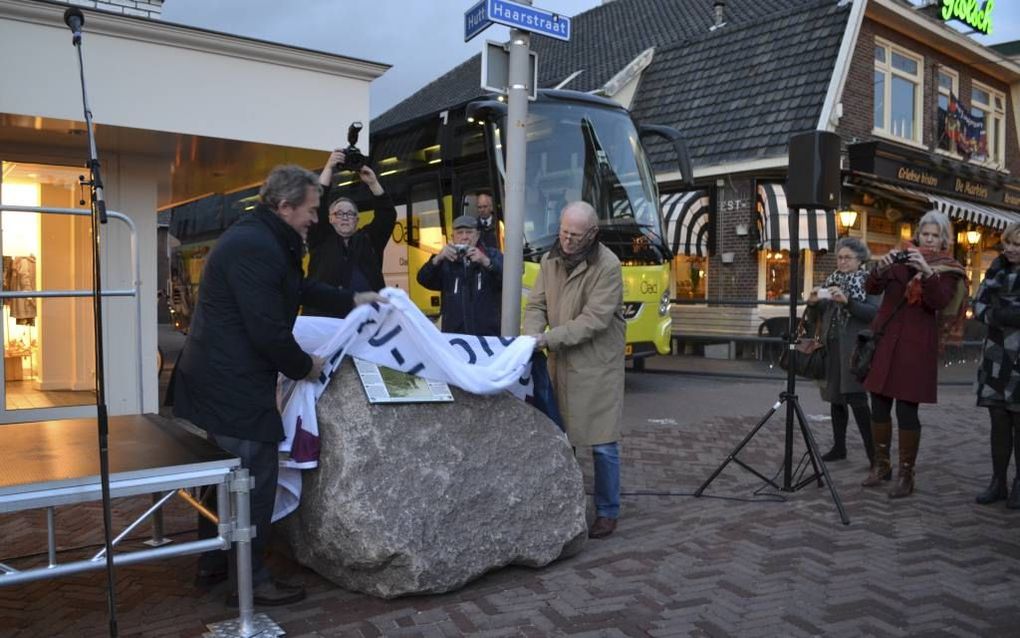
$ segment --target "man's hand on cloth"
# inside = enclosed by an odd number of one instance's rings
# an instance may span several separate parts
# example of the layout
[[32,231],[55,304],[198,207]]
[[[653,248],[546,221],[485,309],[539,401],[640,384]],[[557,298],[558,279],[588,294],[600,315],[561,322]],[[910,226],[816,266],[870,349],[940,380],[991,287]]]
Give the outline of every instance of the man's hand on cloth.
[[374,303],[389,303],[389,300],[384,297],[377,292],[371,291],[355,293],[353,299],[355,306],[359,306]]

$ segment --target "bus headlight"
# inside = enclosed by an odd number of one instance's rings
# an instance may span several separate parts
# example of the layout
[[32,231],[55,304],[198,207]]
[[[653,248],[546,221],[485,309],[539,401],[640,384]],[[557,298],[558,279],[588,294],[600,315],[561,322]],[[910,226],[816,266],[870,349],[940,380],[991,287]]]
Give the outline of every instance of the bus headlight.
[[669,314],[670,308],[670,299],[669,292],[667,291],[662,294],[660,299],[660,303],[658,308],[659,316],[663,317]]

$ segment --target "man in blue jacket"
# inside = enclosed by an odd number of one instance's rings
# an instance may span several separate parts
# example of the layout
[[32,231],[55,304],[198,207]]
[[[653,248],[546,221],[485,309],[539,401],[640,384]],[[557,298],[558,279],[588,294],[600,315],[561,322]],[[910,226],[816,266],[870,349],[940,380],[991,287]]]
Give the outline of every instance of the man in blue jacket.
[[[356,293],[304,278],[301,263],[308,229],[315,223],[320,190],[316,175],[297,165],[275,167],[260,190],[260,206],[229,228],[216,243],[204,267],[198,301],[191,328],[174,373],[174,414],[207,431],[210,440],[239,458],[253,478],[251,520],[258,532],[251,545],[255,604],[266,605],[288,604],[304,599],[304,588],[283,585],[273,580],[262,558],[268,542],[278,474],[278,445],[285,435],[276,402],[276,380],[279,372],[293,379],[316,378],[322,372],[323,360],[305,353],[293,338],[292,329],[301,304],[313,303],[343,317],[356,305],[377,300],[377,292]],[[223,552],[210,552],[200,558],[199,580],[208,584],[226,578],[226,557]],[[200,536],[215,536],[215,529],[200,517]]]
[[489,336],[500,335],[500,319],[502,272],[502,256],[497,249],[480,245],[477,217],[463,214],[454,221],[453,240],[422,266],[417,275],[417,281],[426,288],[442,292],[441,311],[443,332]]

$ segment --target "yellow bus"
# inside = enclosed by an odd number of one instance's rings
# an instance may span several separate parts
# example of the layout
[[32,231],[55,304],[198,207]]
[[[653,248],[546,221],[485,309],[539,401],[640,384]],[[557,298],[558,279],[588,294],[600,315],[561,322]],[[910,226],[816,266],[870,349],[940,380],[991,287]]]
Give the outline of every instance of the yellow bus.
[[[653,134],[668,140],[684,182],[692,184],[689,155],[678,131],[661,126],[636,127],[627,110],[610,100],[574,91],[544,90],[528,105],[523,284],[525,298],[536,277],[541,257],[553,246],[558,234],[559,213],[567,202],[581,199],[593,204],[600,217],[600,241],[616,253],[623,265],[624,312],[627,323],[626,355],[639,369],[646,356],[669,353],[671,332],[670,303],[670,252],[665,238],[655,177],[641,142],[642,135]],[[440,294],[419,286],[416,273],[452,236],[452,220],[463,214],[474,214],[477,192],[491,194],[497,217],[502,217],[505,172],[502,130],[506,119],[506,105],[497,98],[487,97],[434,112],[371,134],[371,164],[397,207],[397,224],[383,258],[386,285],[404,288],[424,313],[435,318],[440,312]],[[238,217],[255,206],[258,185],[173,206],[169,231],[182,242],[172,255],[170,301],[175,325],[186,332],[205,257],[218,235]],[[334,175],[334,195],[350,197],[359,205],[362,226],[373,218],[371,194],[351,172]]]

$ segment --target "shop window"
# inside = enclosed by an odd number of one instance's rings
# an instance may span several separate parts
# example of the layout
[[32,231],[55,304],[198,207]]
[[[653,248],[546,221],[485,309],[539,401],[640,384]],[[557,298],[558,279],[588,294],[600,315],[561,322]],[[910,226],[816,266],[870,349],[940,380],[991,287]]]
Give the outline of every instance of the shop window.
[[936,142],[937,148],[952,154],[959,154],[957,147],[957,139],[952,126],[952,121],[949,117],[951,102],[956,101],[959,94],[959,76],[955,71],[940,66],[938,73],[938,96]]
[[978,152],[972,155],[973,159],[991,164],[995,166],[1003,166],[1005,158],[1005,94],[985,86],[974,81],[971,92],[971,115],[982,120],[984,124],[984,134],[978,145]]
[[[94,403],[95,367],[91,298],[16,298],[4,300],[2,319],[4,356],[5,410],[51,408]],[[92,258],[88,217],[7,211],[0,211],[0,225],[2,229],[3,289],[9,291],[54,290],[89,290],[92,282]],[[0,200],[5,204],[35,207],[78,208],[80,168],[9,162],[1,162]]]
[[922,120],[920,108],[923,91],[923,58],[906,50],[880,40],[876,40],[874,67],[874,133],[917,143],[921,143],[921,124]]
[[674,260],[674,267],[677,299],[707,299],[708,258],[699,256],[677,255]]
[[[790,291],[790,259],[788,250],[776,251],[765,250],[761,252],[764,268],[765,299],[770,301],[779,300],[788,300]],[[808,252],[804,251],[804,257],[800,261],[798,275],[797,290],[802,291],[804,287],[804,273],[812,267],[811,261],[807,258]],[[801,298],[799,292],[797,298]]]

